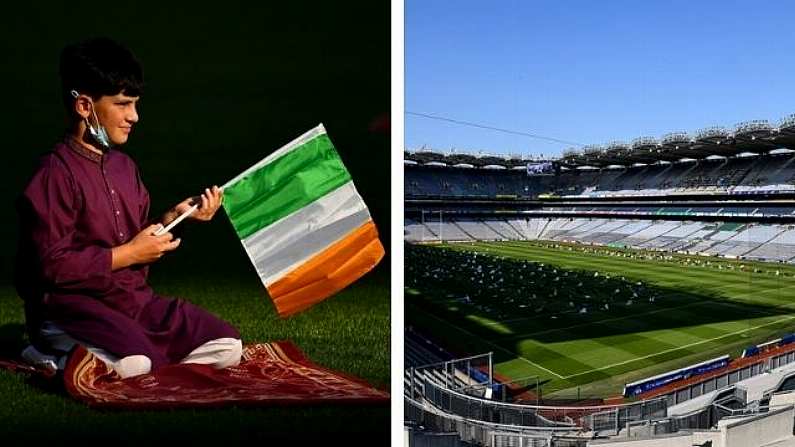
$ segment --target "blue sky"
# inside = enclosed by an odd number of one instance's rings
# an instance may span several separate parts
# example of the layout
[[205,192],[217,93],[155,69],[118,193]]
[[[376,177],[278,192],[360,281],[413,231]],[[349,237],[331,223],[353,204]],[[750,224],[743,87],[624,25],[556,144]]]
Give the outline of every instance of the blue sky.
[[[740,121],[765,118],[776,125],[782,117],[795,112],[795,2],[773,1],[461,1],[405,0],[405,111],[439,116],[586,144],[601,144],[614,140],[630,141],[639,136],[659,137],[670,131],[693,131],[718,124],[731,129]],[[441,150],[466,150],[505,154],[512,153],[558,155],[567,145],[465,126],[406,114],[405,119],[406,148],[426,147]]]

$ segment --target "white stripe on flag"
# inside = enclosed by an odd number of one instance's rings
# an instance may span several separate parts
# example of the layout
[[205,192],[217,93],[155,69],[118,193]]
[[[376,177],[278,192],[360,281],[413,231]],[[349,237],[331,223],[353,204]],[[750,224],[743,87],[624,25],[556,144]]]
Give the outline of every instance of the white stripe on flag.
[[371,219],[367,208],[351,181],[335,190],[303,208],[258,231],[242,241],[260,276],[266,286],[270,284]]

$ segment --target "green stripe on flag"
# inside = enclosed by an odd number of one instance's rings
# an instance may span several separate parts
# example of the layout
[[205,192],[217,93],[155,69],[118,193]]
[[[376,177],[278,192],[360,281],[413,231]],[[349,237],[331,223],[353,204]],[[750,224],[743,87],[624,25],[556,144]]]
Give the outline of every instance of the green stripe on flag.
[[242,239],[315,201],[351,180],[350,176],[327,135],[322,134],[245,176],[235,183],[226,187],[224,191],[223,204],[238,235]]

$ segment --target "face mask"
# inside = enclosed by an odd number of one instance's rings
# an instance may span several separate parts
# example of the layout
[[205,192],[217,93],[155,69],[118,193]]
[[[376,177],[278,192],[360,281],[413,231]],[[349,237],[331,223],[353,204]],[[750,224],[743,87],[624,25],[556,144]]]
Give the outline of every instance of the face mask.
[[[99,122],[94,107],[94,103],[89,99],[91,106],[93,116],[96,123],[96,129],[89,121],[87,117],[85,120],[86,124],[93,139],[101,145],[103,149],[110,149],[111,147],[110,140],[104,127]],[[77,91],[71,90],[71,95],[76,99],[79,95]]]

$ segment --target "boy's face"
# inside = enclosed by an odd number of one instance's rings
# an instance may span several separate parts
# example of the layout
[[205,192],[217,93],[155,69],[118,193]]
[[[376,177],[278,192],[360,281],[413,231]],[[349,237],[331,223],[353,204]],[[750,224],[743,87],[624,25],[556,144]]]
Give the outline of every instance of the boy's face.
[[100,124],[104,127],[111,142],[115,145],[121,145],[127,142],[133,126],[139,120],[136,105],[140,97],[134,97],[119,93],[120,94],[109,96],[103,96],[98,100],[94,102],[95,110]]

